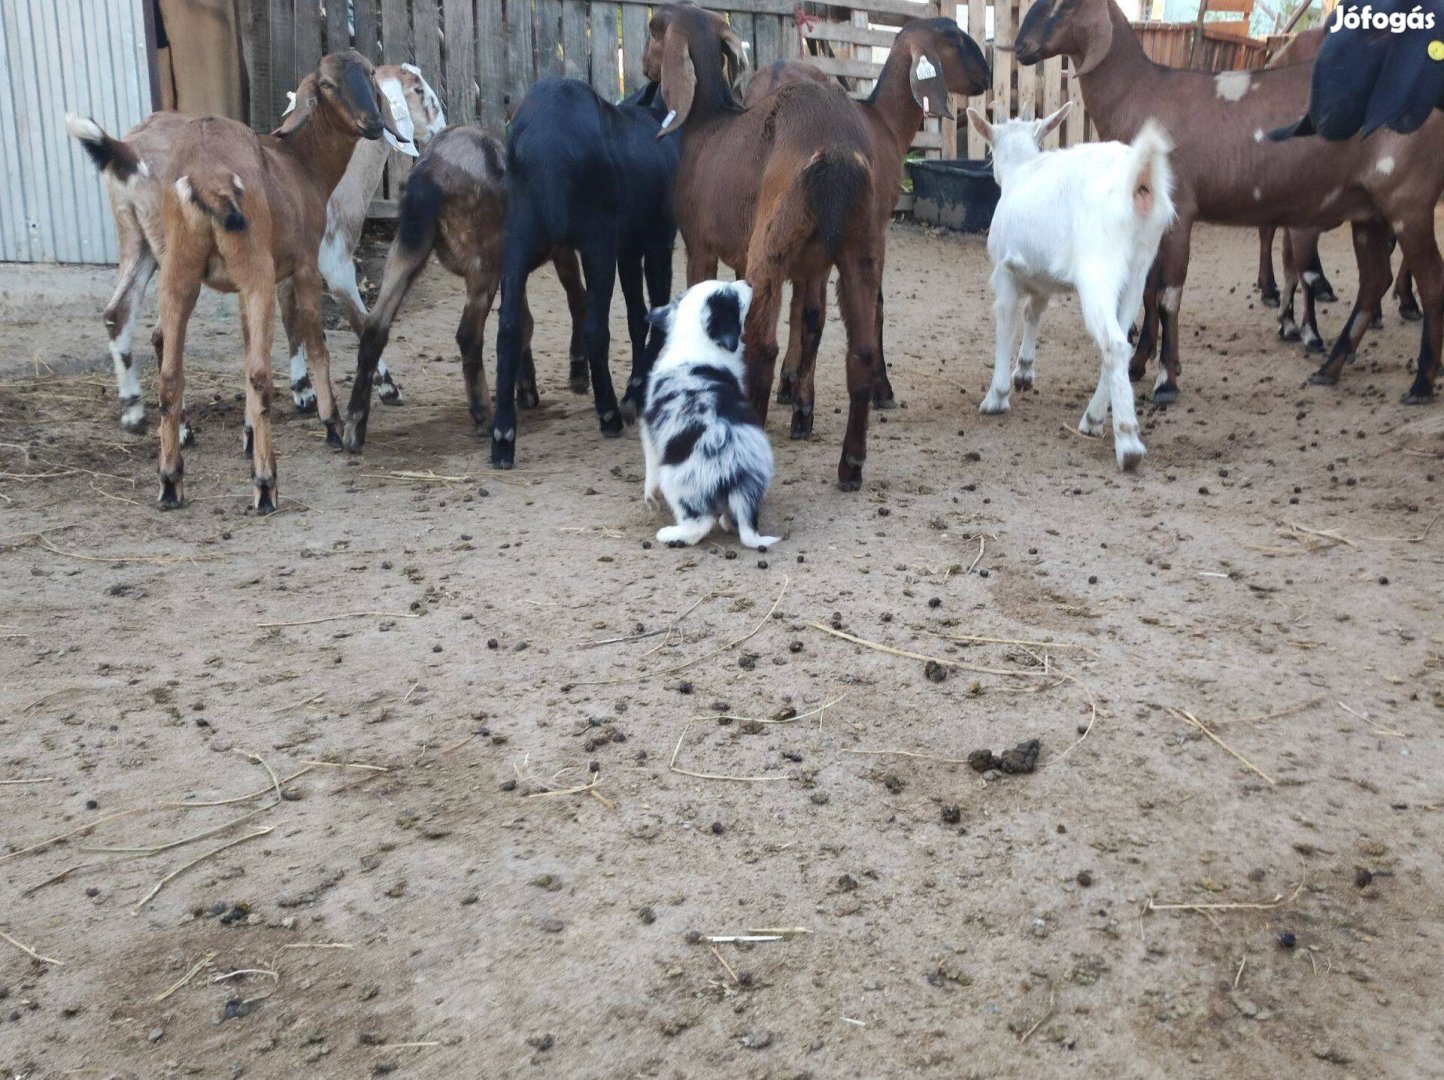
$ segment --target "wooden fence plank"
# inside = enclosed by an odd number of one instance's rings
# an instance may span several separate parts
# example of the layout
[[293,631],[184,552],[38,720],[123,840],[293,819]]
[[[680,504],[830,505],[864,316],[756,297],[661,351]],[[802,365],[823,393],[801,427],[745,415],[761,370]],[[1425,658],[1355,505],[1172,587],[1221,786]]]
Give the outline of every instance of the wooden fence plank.
[[619,43],[618,4],[612,0],[604,2],[593,0],[591,11],[591,84],[604,99],[614,103],[621,98],[620,70],[618,56]]
[[474,11],[476,52],[475,73],[479,91],[479,118],[482,123],[499,131],[506,120],[505,100],[507,93],[507,53],[502,12],[496,0],[476,0]]
[[348,5],[334,0],[326,0],[326,34],[324,48],[327,53],[342,51],[352,46],[349,26]]
[[505,84],[509,110],[514,110],[535,78],[533,21],[529,0],[507,0],[505,8],[506,60]]
[[1068,100],[1073,101],[1073,107],[1065,123],[1066,129],[1066,146],[1075,146],[1087,141],[1087,118],[1079,81],[1069,61],[1066,87]]
[[446,48],[442,74],[443,91],[442,95],[448,123],[473,123],[477,116],[477,96],[475,68],[473,9],[471,0],[446,0],[442,9]]
[[808,40],[821,40],[851,44],[863,44],[890,48],[896,31],[892,29],[882,29],[855,26],[849,23],[819,21],[810,25],[803,25],[802,36]]
[[[856,79],[875,80],[882,71],[883,65],[869,61],[823,57],[812,57],[811,62],[826,74]],[[870,93],[870,87],[866,88]]]
[[[1062,104],[1062,57],[1054,57],[1045,61],[1041,66],[1043,78],[1042,99],[1039,116],[1049,115]],[[1045,137],[1045,149],[1057,149],[1060,145],[1060,131],[1056,128]]]
[[534,13],[536,69],[536,78],[564,75],[561,51],[561,0],[534,0]]
[[755,63],[759,69],[768,65],[782,58],[781,21],[779,17],[772,15],[758,15],[756,19]]
[[584,0],[565,0],[562,11],[563,68],[566,77],[588,80],[590,69],[590,51],[587,33],[588,12]]
[[629,95],[642,88],[645,82],[642,72],[642,56],[648,36],[648,14],[645,8],[635,5],[628,5],[621,8],[622,68],[624,92]]
[[[986,48],[986,5],[983,0],[969,0],[967,7],[967,32],[980,46]],[[966,143],[960,136],[959,141],[959,152],[974,160],[982,159],[985,155],[985,144],[981,137],[967,120],[964,112],[958,111],[958,123],[960,132],[966,129]],[[987,116],[986,107],[991,100],[991,89],[970,102]]]
[[794,16],[782,16],[782,55],[787,59],[796,59],[802,55],[802,50],[798,26]]
[[294,15],[292,0],[269,0],[271,86],[268,93],[268,107],[275,118],[285,107],[285,92],[296,87],[294,52]]
[[413,56],[409,61],[421,69],[428,80],[434,79],[441,81],[443,73],[441,59],[441,26],[438,0],[413,0],[413,27],[414,45]]
[[293,9],[294,25],[294,62],[297,82],[306,74],[315,69],[323,52],[323,18],[318,0],[295,0]]
[[381,0],[382,57],[385,63],[396,64],[413,61],[414,45],[407,0]]
[[750,70],[756,71],[758,67],[756,53],[755,35],[756,35],[755,16],[749,13],[733,11],[729,13],[729,24],[746,45],[747,60]]
[[251,67],[249,72],[250,106],[250,123],[254,130],[265,132],[275,129],[279,111],[272,88],[273,79],[271,70],[269,4],[266,0],[248,0],[249,6],[248,32],[251,42]]
[[1011,0],[1001,0],[994,8],[993,103],[991,119],[995,123],[1013,115],[1012,76],[1013,57],[1012,48],[1014,36]]
[[374,63],[381,62],[380,39],[380,23],[377,7],[377,0],[354,0],[353,16],[355,31],[355,48]]

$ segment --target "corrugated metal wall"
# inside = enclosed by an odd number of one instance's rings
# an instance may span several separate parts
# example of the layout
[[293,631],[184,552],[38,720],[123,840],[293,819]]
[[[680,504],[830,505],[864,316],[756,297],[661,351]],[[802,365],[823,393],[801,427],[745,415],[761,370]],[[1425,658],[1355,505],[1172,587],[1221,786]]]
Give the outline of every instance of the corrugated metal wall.
[[95,168],[63,127],[67,111],[92,117],[109,133],[121,135],[152,110],[143,0],[0,0],[0,181],[0,261],[114,263],[117,258],[115,234],[108,203]]

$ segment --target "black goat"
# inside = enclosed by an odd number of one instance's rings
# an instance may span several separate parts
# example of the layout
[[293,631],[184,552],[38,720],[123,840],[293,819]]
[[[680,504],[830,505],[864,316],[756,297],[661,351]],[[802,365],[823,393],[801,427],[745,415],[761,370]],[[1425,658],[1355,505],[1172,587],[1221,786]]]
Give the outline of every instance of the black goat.
[[[549,77],[532,86],[516,111],[507,142],[509,203],[503,248],[495,412],[491,453],[493,467],[511,468],[515,456],[517,387],[529,325],[524,296],[529,274],[561,249],[572,249],[580,259],[587,289],[580,344],[589,369],[602,435],[616,437],[623,431],[623,412],[616,399],[608,366],[610,301],[618,276],[626,302],[633,360],[624,402],[629,420],[642,403],[646,385],[648,310],[669,301],[675,229],[672,188],[678,161],[678,140],[657,139],[666,110],[654,85],[621,106],[610,105],[583,81]],[[524,407],[538,404],[534,392],[521,396]]]

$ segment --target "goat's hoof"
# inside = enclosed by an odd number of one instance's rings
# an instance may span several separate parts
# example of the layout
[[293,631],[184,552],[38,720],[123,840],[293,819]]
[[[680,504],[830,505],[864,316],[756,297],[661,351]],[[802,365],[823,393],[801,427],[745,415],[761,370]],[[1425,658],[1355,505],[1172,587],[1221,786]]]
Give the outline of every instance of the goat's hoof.
[[1129,372],[1128,371],[1130,382],[1135,383],[1139,382],[1145,377],[1146,371],[1146,363],[1141,361],[1130,361]]
[[1151,397],[1153,404],[1157,406],[1174,404],[1178,399],[1179,391],[1176,385],[1169,380],[1154,388]]
[[1078,427],[1079,433],[1090,438],[1097,438],[1101,437],[1105,428],[1106,419],[1093,420],[1085,413],[1080,420]]
[[159,508],[167,511],[181,508],[184,503],[182,479],[178,476],[172,480],[162,477],[161,490],[158,500]]
[[242,449],[243,455],[248,461],[253,457],[254,433],[252,429],[248,427],[243,430],[243,444]]
[[359,454],[363,452],[365,446],[367,425],[364,418],[352,418],[347,420],[342,437],[342,444],[347,451],[353,454]]
[[809,439],[813,432],[813,413],[811,407],[799,407],[794,409],[791,425],[790,436],[793,440],[802,440]]
[[539,407],[540,399],[538,389],[534,386],[518,384],[516,392],[516,400],[518,408],[533,410]]
[[873,408],[879,410],[889,410],[897,408],[897,403],[894,395],[890,391],[884,395],[878,395],[874,397],[872,404]]
[[400,386],[388,376],[380,381],[377,391],[378,397],[381,402],[389,406],[397,406],[403,404],[403,397]]
[[326,439],[326,444],[334,449],[342,449],[344,445],[339,418],[325,421]]
[[1329,303],[1333,303],[1337,301],[1337,296],[1333,289],[1327,285],[1316,286],[1314,297],[1316,302]]
[[1411,297],[1400,301],[1398,308],[1399,315],[1404,321],[1414,322],[1422,320],[1423,316],[1422,311],[1418,305]]
[[291,392],[293,403],[298,413],[307,415],[317,410],[317,397],[314,390],[311,386],[309,376],[291,384]]
[[590,393],[590,379],[584,375],[580,377],[574,374],[569,379],[569,387],[572,393],[580,396],[584,396]]
[[276,511],[276,496],[274,482],[256,482],[253,501],[253,507],[257,516],[266,516]]
[[1281,324],[1278,329],[1277,335],[1280,340],[1287,342],[1298,342],[1301,338],[1301,333],[1299,329],[1296,325],[1290,325]]
[[1280,293],[1276,290],[1262,292],[1260,296],[1260,301],[1265,308],[1279,308],[1281,301]]
[[838,488],[844,492],[856,492],[862,487],[862,464],[850,464],[845,456],[838,466]]
[[1015,390],[1022,391],[1027,391],[1032,389],[1034,385],[1034,377],[1030,374],[1026,375],[1020,373],[1013,375],[1013,386]]
[[619,408],[613,408],[599,415],[599,429],[603,437],[612,438],[620,437],[624,429],[623,419]]
[[571,356],[569,363],[569,385],[572,392],[581,395],[587,394],[590,389],[590,372],[588,363],[584,357]]
[[145,430],[145,412],[143,403],[137,398],[122,400],[122,409],[120,422],[123,429],[134,434],[142,434]]
[[1010,411],[1010,401],[1006,396],[996,395],[990,392],[979,406],[980,413],[987,415],[1002,415]]
[[1410,390],[1401,398],[1401,403],[1407,405],[1420,405],[1432,402],[1435,397],[1433,388],[1427,385],[1422,385],[1416,381],[1415,385],[1411,386]]
[[1305,355],[1316,354],[1321,354],[1326,351],[1324,342],[1319,337],[1309,337],[1304,342],[1304,349]]
[[1339,377],[1338,373],[1327,368],[1322,368],[1310,376],[1308,380],[1308,385],[1323,386],[1332,386],[1337,385],[1339,381]]
[[1131,472],[1135,471],[1145,455],[1146,451],[1142,449],[1118,450],[1117,459],[1120,470],[1124,472]]
[[1372,317],[1369,324],[1369,328],[1374,330],[1381,329],[1384,324],[1381,313],[1377,312]]
[[493,427],[492,433],[491,460],[492,468],[503,469],[510,469],[514,466],[515,444],[515,434],[514,430],[509,434],[504,434]]
[[774,400],[778,404],[793,404],[795,399],[794,394],[794,383],[784,375],[779,381]]
[[642,404],[638,399],[634,398],[630,389],[620,402],[620,410],[623,421],[628,425],[635,424],[641,412]]

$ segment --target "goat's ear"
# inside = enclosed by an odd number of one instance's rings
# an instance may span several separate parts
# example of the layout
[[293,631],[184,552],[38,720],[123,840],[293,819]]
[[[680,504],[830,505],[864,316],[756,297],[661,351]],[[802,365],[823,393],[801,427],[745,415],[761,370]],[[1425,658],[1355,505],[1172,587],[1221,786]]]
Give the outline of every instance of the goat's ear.
[[389,128],[384,132],[386,140],[394,149],[413,157],[420,156],[415,144],[415,126],[409,107],[406,102],[404,89],[399,81],[393,78],[378,78],[376,84],[381,93],[381,110],[384,124],[389,123],[394,131]]
[[694,100],[696,84],[695,68],[690,53],[690,43],[685,33],[674,24],[666,26],[663,49],[661,80],[662,95],[670,110],[657,136],[661,138],[680,127],[686,120]]
[[283,116],[282,122],[273,134],[284,135],[295,131],[307,121],[317,105],[319,93],[317,86],[315,72],[304,77],[294,93],[290,94],[290,104]]
[[926,116],[951,118],[953,114],[949,104],[949,90],[943,74],[941,60],[929,50],[919,49],[913,54],[909,71],[910,86],[913,98]]
[[1113,36],[1113,28],[1111,16],[1111,5],[1107,4],[1089,5],[1086,25],[1080,26],[1081,39],[1088,43],[1083,56],[1077,63],[1075,74],[1080,76],[1091,72],[1102,62],[1110,50]]
[[1071,111],[1073,101],[1067,101],[1060,108],[1035,123],[1035,138],[1040,146],[1047,134],[1057,128]]
[[968,107],[966,111],[969,120],[974,128],[990,147],[995,144],[995,128],[974,108]]

